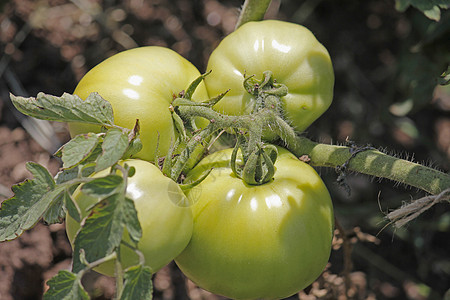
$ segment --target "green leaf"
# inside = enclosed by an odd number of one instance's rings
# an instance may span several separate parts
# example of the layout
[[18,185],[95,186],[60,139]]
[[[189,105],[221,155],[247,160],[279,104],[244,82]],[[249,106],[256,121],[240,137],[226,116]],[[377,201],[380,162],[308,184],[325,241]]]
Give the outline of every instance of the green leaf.
[[123,300],[130,299],[151,300],[152,298],[153,287],[151,279],[152,275],[150,268],[147,266],[137,265],[127,269],[124,276],[125,281],[122,293],[120,299]]
[[139,136],[137,136],[131,140],[127,149],[122,158],[125,159],[131,158],[140,151],[142,150],[143,146]]
[[73,193],[66,190],[63,194],[63,199],[65,206],[66,209],[68,213],[73,219],[79,223],[80,221],[81,223],[81,211],[78,205],[74,200],[71,195]]
[[81,283],[80,279],[77,275],[65,270],[61,270],[57,275],[52,278],[47,282],[49,289],[44,295],[43,300],[90,300],[88,293],[84,289]]
[[105,198],[113,194],[117,190],[119,186],[123,181],[123,176],[112,174],[107,176],[93,179],[93,180],[83,185],[81,189],[83,193],[88,194],[93,197],[101,198]]
[[400,12],[404,12],[410,5],[411,0],[396,0],[396,5],[395,3],[396,9]]
[[79,171],[78,167],[76,168],[68,169],[64,169],[60,171],[56,174],[55,179],[56,184],[61,184],[75,179],[78,177]]
[[114,128],[109,130],[108,130],[104,138],[102,146],[102,154],[98,157],[96,167],[96,172],[100,171],[109,167],[115,164],[125,153],[128,147],[128,136],[118,129]]
[[422,10],[425,16],[432,20],[439,21],[441,16],[441,12],[439,7],[438,6],[434,6],[429,9]]
[[396,9],[401,12],[404,12],[410,5],[421,11],[426,16],[430,19],[437,21],[439,21],[441,16],[441,9],[446,9],[450,8],[450,0],[396,0]]
[[36,163],[30,162],[26,164],[27,169],[31,172],[34,177],[33,181],[32,179],[11,187],[15,195],[11,198],[3,201],[0,212],[0,242],[14,239],[21,235],[26,230],[34,226],[41,218],[54,201],[59,201],[59,195],[62,191],[62,189],[55,188],[55,183],[50,173],[42,166]]
[[399,69],[398,76],[399,89],[405,93],[405,99],[401,102],[392,104],[390,110],[392,113],[400,116],[404,116],[413,112],[415,112],[419,109],[429,104],[432,98],[433,93],[438,83],[437,78],[442,72],[441,66],[433,62],[431,58],[421,53],[405,53],[399,61],[398,66]]
[[92,154],[96,147],[99,142],[99,138],[97,134],[90,133],[86,134],[82,134],[75,137],[68,142],[59,149],[54,155],[61,157],[63,164],[63,168],[67,169],[72,168],[76,166],[88,158]]
[[124,221],[130,238],[133,242],[138,243],[140,239],[142,236],[142,230],[139,221],[136,209],[134,203],[134,201],[126,197],[125,202],[125,208],[123,212]]
[[125,216],[127,213],[128,205],[125,204],[125,198],[119,194],[114,194],[102,200],[98,204],[94,206],[91,212],[75,238],[73,258],[73,271],[78,272],[85,267],[80,260],[80,250],[84,249],[87,261],[92,262],[102,258],[112,253],[120,245],[125,225]]
[[57,197],[52,201],[46,210],[43,216],[43,220],[48,224],[62,223],[65,217],[65,207],[64,192],[60,193],[59,193]]
[[81,122],[101,125],[106,126],[112,126],[114,122],[112,106],[97,93],[90,94],[85,101],[75,95],[65,93],[60,97],[39,93],[36,98],[30,97],[31,98],[18,97],[11,94],[10,97],[15,107],[21,112],[27,115],[40,119],[64,122]]

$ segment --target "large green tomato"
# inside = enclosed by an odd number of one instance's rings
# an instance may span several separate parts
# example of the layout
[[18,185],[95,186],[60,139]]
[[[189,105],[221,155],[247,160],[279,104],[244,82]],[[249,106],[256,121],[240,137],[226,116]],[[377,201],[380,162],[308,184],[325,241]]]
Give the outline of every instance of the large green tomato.
[[298,131],[303,131],[322,114],[326,111],[332,102],[334,81],[334,74],[330,56],[326,49],[307,28],[296,24],[273,20],[268,20],[257,22],[247,22],[234,32],[225,37],[211,55],[209,59],[207,69],[213,71],[205,80],[208,92],[211,97],[230,89],[224,98],[215,105],[214,109],[220,112],[232,115],[239,115],[251,113],[255,99],[243,87],[244,76],[254,75],[261,80],[264,71],[271,70],[277,82],[286,85],[290,92],[282,98],[282,108],[289,123]]
[[[200,76],[199,71],[187,60],[172,50],[163,47],[149,46],[123,51],[107,59],[96,66],[85,75],[78,84],[74,93],[85,100],[91,92],[97,92],[113,106],[115,124],[127,128],[133,128],[137,118],[140,122],[141,132],[140,136],[143,146],[142,150],[135,157],[150,161],[154,160],[156,147],[159,139],[159,152],[161,156],[165,155],[171,144],[175,139],[176,133],[169,108],[174,96],[187,88],[193,80]],[[99,128],[93,125],[76,123],[70,123],[69,127],[71,136],[92,131],[98,132]],[[204,83],[200,83],[193,96],[193,100],[206,100],[208,96]]]
[[[129,178],[126,192],[128,197],[134,201],[142,229],[142,237],[138,244],[138,249],[144,254],[146,264],[155,272],[175,258],[186,246],[190,240],[193,228],[193,216],[186,197],[176,183],[163,175],[157,167],[150,163],[142,160],[126,160],[125,162],[136,169],[135,175]],[[81,211],[83,219],[88,215],[87,209],[100,200],[87,195],[77,189],[73,196]],[[127,247],[121,246],[120,250],[122,265],[126,267],[137,264],[139,260],[137,255]],[[80,227],[79,223],[67,214],[66,221],[66,230],[69,240],[73,242],[76,234]],[[105,275],[114,276],[114,262],[107,262],[94,269]],[[98,172],[95,176],[101,177],[108,175],[108,170]],[[128,233],[124,233],[124,240],[129,241]]]
[[290,296],[309,285],[320,275],[328,261],[331,249],[334,223],[332,203],[327,189],[322,180],[312,167],[300,161],[288,151],[280,148],[278,158],[275,164],[276,172],[271,182],[257,186],[248,185],[234,175],[229,165],[232,149],[222,150],[206,157],[188,174],[187,180],[196,180],[204,171],[214,168],[205,180],[189,192],[188,197],[197,202],[193,204],[194,226],[192,238],[188,246],[175,260],[184,274],[201,287],[214,293],[235,299],[278,299]]

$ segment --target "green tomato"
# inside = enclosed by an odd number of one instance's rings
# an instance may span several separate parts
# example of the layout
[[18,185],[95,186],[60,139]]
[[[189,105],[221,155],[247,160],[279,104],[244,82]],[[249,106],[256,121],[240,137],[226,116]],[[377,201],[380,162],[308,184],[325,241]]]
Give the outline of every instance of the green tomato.
[[205,78],[207,90],[211,97],[230,89],[226,96],[213,107],[216,111],[232,115],[239,115],[251,113],[255,100],[243,87],[244,76],[254,75],[261,80],[264,71],[271,70],[277,82],[286,85],[289,90],[288,94],[281,99],[283,112],[287,121],[298,131],[303,131],[322,114],[326,111],[332,102],[334,81],[334,74],[331,59],[326,49],[307,28],[296,24],[273,20],[246,23],[223,39],[219,45],[212,53],[209,59],[207,69],[213,72]]
[[[174,259],[186,246],[190,240],[193,228],[193,218],[191,209],[184,194],[176,183],[163,175],[157,167],[147,161],[131,159],[120,163],[126,163],[136,169],[135,174],[129,178],[126,192],[127,196],[134,201],[142,231],[142,236],[138,244],[138,248],[144,255],[146,264],[155,272]],[[99,201],[99,199],[87,195],[77,189],[73,196],[81,211],[82,219],[90,213],[86,210]],[[121,246],[120,251],[122,266],[127,267],[139,263],[139,259],[135,252],[125,246]],[[66,232],[72,244],[81,224],[67,214],[66,219]],[[114,276],[114,262],[110,261],[99,266],[94,270],[109,276]],[[96,173],[95,177],[100,177],[108,175],[109,169]],[[126,231],[123,236],[124,241],[131,242]]]
[[279,156],[275,164],[276,172],[272,181],[258,186],[248,185],[234,175],[229,165],[232,149],[222,150],[206,157],[188,174],[187,180],[195,180],[208,170],[213,169],[206,179],[188,193],[188,199],[197,201],[193,204],[194,226],[192,238],[185,250],[175,260],[184,274],[201,287],[213,293],[236,299],[278,299],[290,296],[312,283],[324,270],[330,255],[334,224],[332,203],[327,189],[322,180],[312,167],[300,161],[293,154],[279,147]]
[[[111,103],[114,113],[115,124],[127,128],[133,128],[137,118],[140,122],[140,138],[144,148],[134,157],[153,162],[157,145],[160,155],[164,156],[167,152],[171,143],[175,141],[176,131],[169,108],[174,96],[187,89],[191,82],[201,75],[199,71],[187,60],[172,50],[163,47],[149,46],[123,51],[107,59],[96,66],[85,75],[78,84],[74,93],[85,100],[90,93],[95,92]],[[78,134],[90,132],[97,132],[101,129],[94,125],[77,123],[69,123],[69,129],[72,137]],[[204,100],[208,98],[205,86],[203,81],[194,92],[193,99]],[[198,126],[204,126],[206,122],[199,122]]]

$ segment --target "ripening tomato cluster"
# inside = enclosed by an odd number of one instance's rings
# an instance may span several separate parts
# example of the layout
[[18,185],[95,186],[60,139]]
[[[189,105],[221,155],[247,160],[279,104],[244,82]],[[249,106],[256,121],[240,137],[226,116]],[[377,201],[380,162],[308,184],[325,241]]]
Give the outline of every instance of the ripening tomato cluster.
[[[127,196],[134,200],[143,232],[138,248],[143,252],[147,264],[156,272],[173,259],[187,277],[204,289],[234,299],[278,299],[290,296],[312,283],[324,269],[330,255],[334,221],[332,203],[327,188],[313,168],[298,159],[286,149],[278,147],[278,157],[275,163],[275,174],[269,182],[259,185],[249,185],[234,174],[230,165],[232,149],[226,149],[207,155],[186,175],[184,182],[194,182],[212,170],[201,183],[189,190],[183,192],[178,184],[162,174],[152,161],[156,150],[165,154],[178,135],[169,108],[174,97],[186,88],[201,74],[192,64],[170,49],[159,47],[143,47],[122,52],[109,58],[95,67],[82,78],[74,93],[84,99],[92,92],[97,92],[112,104],[116,125],[132,128],[136,120],[140,119],[142,150],[128,164],[136,168],[136,174],[128,180]],[[248,22],[226,37],[211,54],[207,69],[212,71],[197,88],[192,97],[193,101],[203,101],[225,91],[230,90],[213,108],[220,113],[232,115],[249,114],[256,99],[243,88],[244,75],[260,76],[264,71],[271,70],[276,81],[288,86],[288,94],[281,98],[283,117],[297,131],[303,131],[329,107],[333,95],[334,75],[329,54],[309,30],[300,25],[278,21]],[[98,200],[76,191],[74,197],[83,212]],[[122,263],[125,267],[138,263],[137,256],[126,247],[120,250]],[[93,125],[69,124],[71,135],[101,130]],[[67,216],[67,232],[72,241],[80,224]],[[95,270],[113,276],[113,264],[100,266]]]

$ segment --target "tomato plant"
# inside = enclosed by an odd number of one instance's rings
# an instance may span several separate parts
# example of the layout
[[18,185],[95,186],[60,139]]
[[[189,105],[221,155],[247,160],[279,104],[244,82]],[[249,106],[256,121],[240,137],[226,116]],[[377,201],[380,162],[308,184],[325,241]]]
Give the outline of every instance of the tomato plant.
[[[142,160],[126,160],[120,164],[126,163],[137,171],[128,181],[126,196],[133,200],[138,214],[138,218],[142,228],[142,237],[138,244],[138,248],[144,255],[146,264],[155,272],[175,258],[185,247],[190,239],[193,227],[192,213],[185,196],[176,183],[163,175],[157,167],[150,163]],[[101,200],[85,194],[78,188],[73,197],[80,208],[83,219],[89,214],[88,208]],[[138,264],[139,260],[137,255],[132,250],[125,246],[120,246],[120,253],[121,261],[124,267]],[[66,219],[66,229],[69,240],[73,243],[75,236],[81,225],[67,214]],[[114,262],[110,261],[99,266],[94,270],[110,276],[114,276]],[[96,174],[95,177],[101,177],[109,174],[107,169]],[[124,233],[124,240],[129,242],[128,234]]]
[[[126,128],[133,128],[137,118],[140,122],[141,132],[140,138],[144,148],[134,157],[150,161],[154,159],[157,144],[160,155],[165,155],[176,136],[176,132],[169,107],[174,97],[187,88],[193,80],[200,76],[199,71],[187,60],[172,50],[163,47],[149,46],[123,51],[103,61],[88,72],[79,82],[73,93],[84,99],[92,92],[97,92],[112,105],[114,112],[114,118],[115,124]],[[69,123],[71,136],[83,133],[100,131],[98,126],[84,123]],[[200,83],[192,98],[202,100],[207,99],[207,93],[204,84]]]
[[196,180],[207,170],[214,168],[208,177],[188,194],[193,202],[194,226],[192,238],[186,249],[176,258],[176,262],[186,276],[203,288],[217,294],[236,299],[254,299],[258,298],[271,299],[286,297],[306,287],[320,275],[328,261],[330,253],[334,222],[332,205],[327,188],[312,167],[300,161],[296,157],[286,150],[279,148],[279,156],[275,163],[276,173],[271,182],[261,185],[248,185],[234,175],[230,167],[231,148],[216,152],[203,159],[188,175],[187,180]]
[[[348,171],[386,178],[415,187],[432,194],[387,215],[389,221],[401,227],[437,203],[448,199],[450,183],[449,174],[380,152],[371,147],[341,146],[317,143],[299,134],[329,107],[333,96],[334,74],[329,54],[308,29],[296,24],[271,20],[259,22],[271,1],[245,1],[236,31],[225,38],[211,55],[207,67],[213,73],[201,75],[193,65],[171,50],[160,47],[144,47],[122,52],[102,62],[83,77],[75,91],[76,96],[68,94],[58,97],[39,93],[36,98],[10,96],[16,108],[27,115],[46,120],[70,123],[71,136],[75,136],[54,154],[61,158],[62,168],[55,177],[39,163],[26,163],[33,178],[13,187],[14,196],[3,202],[0,211],[0,242],[13,240],[42,220],[48,224],[61,223],[65,217],[67,234],[74,249],[72,271],[64,270],[47,282],[49,288],[43,299],[89,299],[81,279],[92,269],[107,275],[116,275],[116,295],[118,299],[152,299],[152,274],[173,259],[187,276],[201,287],[214,293],[237,299],[276,299],[290,296],[312,283],[324,269],[330,255],[333,232],[333,208],[327,188],[312,167],[297,158],[302,157],[312,166],[336,168],[338,183],[347,188],[344,177]],[[201,155],[227,130],[234,133],[235,148],[212,153],[194,167]],[[282,137],[278,142],[289,150],[265,143],[263,138]],[[140,122],[141,152],[134,128],[137,118]],[[346,232],[338,227],[345,244]],[[448,71],[439,80],[447,83]],[[347,296],[350,286],[346,284],[343,293]],[[157,151],[158,161],[151,163]],[[198,117],[210,120],[200,123]]]
[[254,75],[259,79],[266,70],[272,71],[275,81],[286,85],[289,91],[282,99],[282,109],[288,122],[298,131],[303,131],[329,107],[332,101],[334,81],[334,74],[329,54],[325,48],[307,28],[296,24],[274,20],[268,20],[257,22],[248,22],[224,38],[209,58],[207,69],[212,71],[205,81],[208,92],[210,96],[218,94],[226,89],[231,89],[222,100],[214,106],[217,111],[233,115],[243,115],[251,112],[256,99],[244,89],[243,80],[245,76]]

